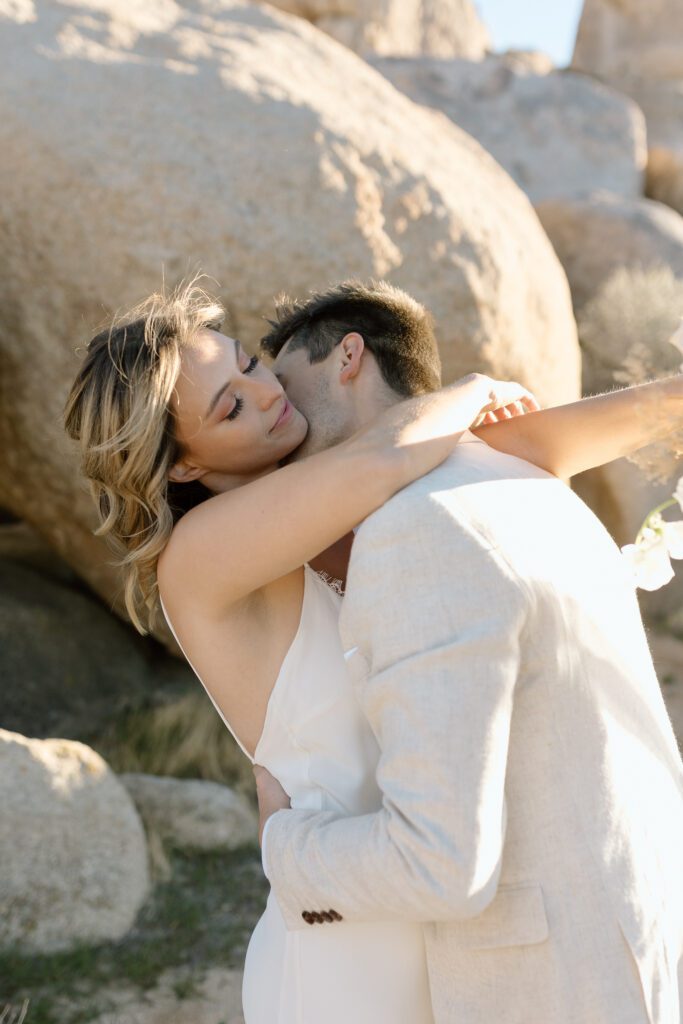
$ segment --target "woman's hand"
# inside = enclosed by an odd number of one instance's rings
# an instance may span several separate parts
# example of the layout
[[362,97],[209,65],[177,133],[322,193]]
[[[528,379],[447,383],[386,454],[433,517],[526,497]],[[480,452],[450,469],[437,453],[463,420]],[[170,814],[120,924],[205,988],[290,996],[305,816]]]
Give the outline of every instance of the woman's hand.
[[524,459],[565,480],[579,473],[632,453],[655,442],[665,441],[670,448],[672,469],[683,448],[683,374],[629,387],[543,410],[539,415],[528,417],[504,427],[483,425],[477,435],[498,450]]
[[265,767],[254,764],[253,769],[256,785],[259,808],[259,844],[262,843],[263,830],[269,817],[277,811],[283,809],[291,808],[290,799],[278,781]]
[[513,382],[498,381],[479,373],[472,373],[439,390],[404,400],[386,410],[348,443],[359,442],[363,439],[379,451],[384,451],[395,476],[391,478],[392,491],[402,487],[428,472],[448,457],[457,445],[465,431],[484,423],[496,423],[539,408],[535,398],[522,386]]
[[486,423],[493,423],[512,418],[529,412],[540,411],[540,405],[532,393],[518,383],[485,378],[490,384],[490,400],[473,421],[471,428],[475,428]]

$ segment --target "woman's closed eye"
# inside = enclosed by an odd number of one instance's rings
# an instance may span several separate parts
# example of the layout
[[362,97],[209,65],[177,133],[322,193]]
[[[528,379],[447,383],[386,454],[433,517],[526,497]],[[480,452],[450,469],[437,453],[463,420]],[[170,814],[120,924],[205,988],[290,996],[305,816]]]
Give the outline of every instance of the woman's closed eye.
[[[235,404],[231,411],[223,418],[226,420],[234,420],[240,413],[243,407],[243,399],[236,395]],[[253,372],[260,360],[257,356],[252,356],[246,368],[242,372],[246,374]]]
[[243,399],[240,397],[236,397],[235,404],[233,408],[224,418],[226,420],[232,420],[236,418],[242,410],[243,406]]

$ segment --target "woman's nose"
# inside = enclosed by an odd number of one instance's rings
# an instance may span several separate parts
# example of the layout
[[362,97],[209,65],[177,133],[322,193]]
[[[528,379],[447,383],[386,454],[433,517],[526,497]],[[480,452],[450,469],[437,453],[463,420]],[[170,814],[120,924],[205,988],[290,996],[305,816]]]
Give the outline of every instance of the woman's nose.
[[284,390],[282,386],[273,376],[272,379],[264,378],[253,378],[250,382],[253,392],[255,398],[261,408],[266,411],[276,402],[281,399],[284,394]]

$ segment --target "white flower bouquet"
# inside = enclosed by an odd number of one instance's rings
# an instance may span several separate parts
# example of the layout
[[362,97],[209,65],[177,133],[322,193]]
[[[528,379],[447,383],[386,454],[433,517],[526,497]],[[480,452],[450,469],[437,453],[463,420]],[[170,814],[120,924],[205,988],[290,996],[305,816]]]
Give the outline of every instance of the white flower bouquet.
[[632,568],[636,586],[649,591],[656,590],[668,583],[675,575],[670,559],[683,559],[683,520],[666,521],[661,514],[670,507],[677,506],[683,511],[683,477],[681,477],[672,496],[649,513],[641,527],[633,544],[625,545],[620,549]]

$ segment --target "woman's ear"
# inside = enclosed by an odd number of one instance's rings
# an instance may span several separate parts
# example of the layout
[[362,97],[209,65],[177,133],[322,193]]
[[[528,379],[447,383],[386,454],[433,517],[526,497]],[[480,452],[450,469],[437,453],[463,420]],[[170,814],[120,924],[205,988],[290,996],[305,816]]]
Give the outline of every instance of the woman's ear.
[[180,459],[168,470],[168,479],[173,482],[180,483],[187,483],[197,479],[205,472],[201,467],[187,463],[184,459]]
[[362,356],[364,349],[364,339],[358,332],[350,332],[340,341],[339,348],[342,361],[341,366],[340,383],[345,384],[356,377],[360,369]]

